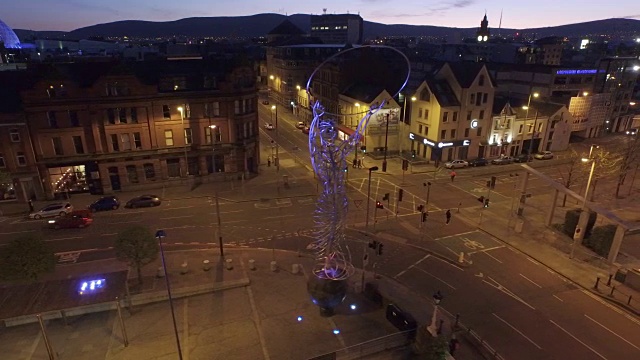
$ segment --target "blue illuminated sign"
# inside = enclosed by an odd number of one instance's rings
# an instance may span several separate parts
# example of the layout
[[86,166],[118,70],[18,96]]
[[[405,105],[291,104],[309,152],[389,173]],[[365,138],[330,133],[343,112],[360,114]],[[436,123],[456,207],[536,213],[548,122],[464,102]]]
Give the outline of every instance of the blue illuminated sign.
[[556,75],[580,75],[591,74],[595,74],[597,73],[597,69],[574,69],[572,70],[558,70],[556,71]]
[[90,280],[81,282],[78,291],[80,295],[95,293],[102,290],[105,287],[106,283],[105,279],[92,279],[94,280]]

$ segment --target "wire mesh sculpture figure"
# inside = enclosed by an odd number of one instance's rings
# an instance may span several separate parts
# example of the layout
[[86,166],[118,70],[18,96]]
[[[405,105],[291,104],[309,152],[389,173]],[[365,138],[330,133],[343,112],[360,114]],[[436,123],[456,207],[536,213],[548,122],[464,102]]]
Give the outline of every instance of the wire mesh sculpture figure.
[[372,116],[386,105],[388,98],[377,104],[371,105],[359,122],[354,133],[347,138],[343,140],[338,137],[338,114],[333,114],[326,112],[324,107],[318,100],[312,101],[311,85],[314,75],[328,62],[343,54],[365,48],[372,48],[389,49],[401,55],[407,63],[407,75],[401,87],[392,97],[397,96],[404,88],[409,78],[410,72],[409,61],[405,55],[396,49],[385,46],[362,46],[341,51],[326,60],[315,69],[308,80],[306,89],[309,102],[312,106],[313,119],[310,126],[309,139],[309,148],[312,165],[322,189],[318,199],[314,217],[316,229],[316,239],[313,244],[316,254],[316,262],[313,272],[316,278],[330,280],[345,280],[354,273],[350,254],[345,244],[345,231],[348,209],[348,200],[346,190],[346,178],[348,166],[347,157],[362,140],[367,126]]

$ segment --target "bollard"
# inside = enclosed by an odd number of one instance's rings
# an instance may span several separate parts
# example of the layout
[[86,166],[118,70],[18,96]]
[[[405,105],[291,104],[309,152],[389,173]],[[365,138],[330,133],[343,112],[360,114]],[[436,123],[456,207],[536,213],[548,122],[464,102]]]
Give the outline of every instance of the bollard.
[[186,261],[181,264],[181,271],[180,271],[183,275],[187,273],[188,271],[188,263]]
[[460,252],[458,260],[459,263],[464,263],[464,252]]
[[270,262],[270,269],[273,273],[274,272],[277,270],[277,263],[275,260]]
[[615,286],[612,286],[611,291],[609,295],[611,297],[613,297],[613,294],[615,290]]
[[292,273],[294,274],[298,274],[299,272],[299,264],[293,264],[292,267]]
[[601,278],[597,277],[596,280],[594,287],[594,289],[596,289],[597,291],[599,283],[600,279]]
[[251,260],[248,260],[249,265],[249,269],[252,270],[256,270],[255,261],[254,259],[249,259]]
[[226,265],[226,269],[228,270],[232,270],[233,268],[233,264],[232,259],[226,259],[225,261]]
[[442,320],[439,320],[439,324],[437,329],[437,333],[439,336],[442,332],[444,320],[440,319]]
[[632,298],[632,297],[630,294],[628,300],[627,305],[630,305]]
[[210,262],[209,260],[204,260],[203,263],[203,270],[205,271],[209,271],[211,267]]
[[160,265],[157,269],[157,274],[155,275],[159,278],[163,278],[165,276],[165,272],[163,267],[161,266]]
[[460,315],[458,314],[455,315],[454,329],[458,327],[459,323],[459,321]]
[[610,274],[607,282],[607,286],[611,286],[611,283],[613,275]]

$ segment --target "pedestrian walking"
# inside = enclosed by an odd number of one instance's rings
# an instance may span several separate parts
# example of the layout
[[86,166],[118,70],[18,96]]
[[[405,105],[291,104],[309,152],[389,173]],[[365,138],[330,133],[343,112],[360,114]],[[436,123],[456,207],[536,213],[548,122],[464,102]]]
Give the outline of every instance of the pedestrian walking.
[[271,157],[269,156],[267,160],[268,167],[272,166],[271,165]]
[[358,159],[358,168],[362,168],[362,159]]
[[358,163],[358,160],[354,158],[352,165],[353,168],[356,168]]
[[446,216],[446,225],[448,225],[450,223],[451,219],[451,211],[449,210],[447,210],[445,214]]
[[453,182],[457,174],[456,174],[455,170],[452,170],[450,174],[451,180],[451,182]]
[[31,214],[34,210],[34,206],[33,203],[31,199],[28,200],[29,211]]

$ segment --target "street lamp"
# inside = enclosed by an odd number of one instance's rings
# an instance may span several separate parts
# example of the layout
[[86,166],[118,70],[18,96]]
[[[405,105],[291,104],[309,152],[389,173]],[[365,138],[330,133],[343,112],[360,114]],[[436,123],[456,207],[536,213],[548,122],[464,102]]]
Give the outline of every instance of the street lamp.
[[582,240],[587,226],[589,215],[587,211],[587,201],[591,184],[593,177],[596,164],[596,160],[593,156],[593,150],[600,147],[597,145],[591,145],[588,158],[583,158],[580,160],[584,163],[588,163],[591,162],[591,166],[588,179],[582,204],[581,209],[579,220],[574,232],[572,248],[571,249],[570,258],[574,257],[576,247]]
[[157,230],[155,236],[158,240],[161,257],[163,270],[167,289],[172,318],[175,337],[178,351],[179,359],[181,360],[183,359],[182,354],[179,336],[178,333],[173,301],[172,297],[171,292],[170,284],[167,271],[165,258],[162,243],[162,239],[167,236],[165,230]]
[[529,155],[530,156],[531,156],[533,149],[533,145],[536,131],[538,115],[538,109],[536,109],[534,124],[533,126],[531,138],[528,151]]
[[[527,105],[522,108],[526,110],[526,112],[524,121],[524,125],[526,125],[526,122],[528,118],[529,111],[531,100],[532,97],[536,98],[539,97],[539,93],[535,92],[529,95]],[[521,152],[523,152],[524,144],[524,127],[523,125],[522,137],[522,141]]]
[[275,140],[276,150],[275,163],[277,170],[278,173],[279,171],[279,144],[278,140],[279,138],[278,133],[279,129],[278,124],[278,109],[276,105],[272,105],[271,109],[276,111],[275,112],[275,135],[276,139]]
[[189,173],[189,167],[187,153],[187,137],[186,130],[184,127],[184,109],[183,107],[179,107],[176,109],[180,112],[181,118],[181,122],[183,130],[183,134],[185,142],[184,147],[184,158],[186,170],[186,174],[188,177]]

